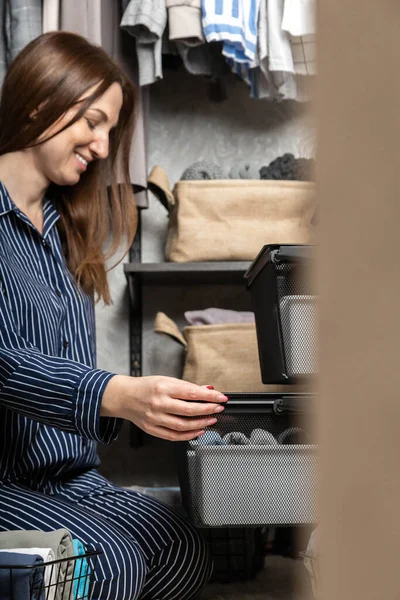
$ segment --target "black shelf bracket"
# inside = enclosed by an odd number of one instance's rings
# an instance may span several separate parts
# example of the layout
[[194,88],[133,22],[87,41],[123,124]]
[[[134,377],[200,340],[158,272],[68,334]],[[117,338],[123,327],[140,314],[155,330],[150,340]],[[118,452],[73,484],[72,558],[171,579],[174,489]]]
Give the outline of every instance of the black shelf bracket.
[[[130,342],[130,374],[134,377],[140,377],[142,373],[142,296],[141,282],[138,278],[130,277],[128,281],[129,289],[129,320]],[[141,263],[141,209],[138,207],[138,219],[137,230],[134,241],[130,249],[129,258],[131,263]],[[135,425],[131,423],[130,434],[130,446],[137,448],[143,446],[143,433],[141,429]]]

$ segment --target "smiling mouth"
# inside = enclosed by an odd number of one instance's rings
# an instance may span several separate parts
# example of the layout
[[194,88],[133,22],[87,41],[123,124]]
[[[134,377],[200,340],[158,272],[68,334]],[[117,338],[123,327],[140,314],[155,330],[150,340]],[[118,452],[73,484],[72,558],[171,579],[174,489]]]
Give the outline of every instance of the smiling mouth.
[[74,153],[76,157],[80,162],[80,163],[86,167],[87,167],[88,163],[81,155],[76,152]]

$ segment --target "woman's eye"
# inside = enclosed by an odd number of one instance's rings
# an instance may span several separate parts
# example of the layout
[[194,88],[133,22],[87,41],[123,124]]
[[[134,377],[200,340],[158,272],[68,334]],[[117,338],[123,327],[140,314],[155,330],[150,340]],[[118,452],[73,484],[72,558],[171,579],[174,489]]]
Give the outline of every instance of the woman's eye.
[[91,121],[90,119],[86,118],[86,121],[90,130],[94,130],[96,128],[96,124]]

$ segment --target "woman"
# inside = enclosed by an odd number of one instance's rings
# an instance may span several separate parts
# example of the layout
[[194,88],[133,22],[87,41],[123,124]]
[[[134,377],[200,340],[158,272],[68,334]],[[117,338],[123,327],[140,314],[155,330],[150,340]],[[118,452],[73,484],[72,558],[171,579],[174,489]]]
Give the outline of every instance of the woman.
[[[0,108],[0,414],[2,433],[0,437],[0,530],[21,529],[51,530],[64,527],[84,543],[100,547],[104,552],[97,565],[93,598],[114,600],[155,599],[166,600],[195,598],[210,576],[210,561],[204,543],[193,528],[172,510],[151,498],[113,486],[97,472],[96,442],[111,443],[117,436],[122,419],[128,419],[149,433],[170,440],[188,440],[202,434],[205,426],[216,421],[205,416],[222,410],[226,397],[216,391],[168,377],[130,378],[95,369],[95,350],[93,296],[110,301],[104,260],[125,241],[129,248],[135,229],[134,205],[128,173],[128,153],[132,130],[135,93],[129,81],[102,50],[73,34],[58,32],[40,36],[25,48],[10,67],[3,86]],[[117,186],[117,176],[125,185]]]

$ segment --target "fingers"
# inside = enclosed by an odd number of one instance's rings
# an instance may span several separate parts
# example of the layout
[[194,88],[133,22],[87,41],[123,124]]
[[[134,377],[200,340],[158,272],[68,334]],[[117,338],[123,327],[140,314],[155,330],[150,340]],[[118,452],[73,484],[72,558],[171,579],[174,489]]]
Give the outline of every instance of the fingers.
[[194,402],[189,402],[177,399],[171,398],[164,402],[168,413],[186,417],[194,417],[198,416],[211,415],[215,413],[219,413],[223,411],[225,407],[221,404],[217,404]]
[[189,441],[198,437],[204,434],[206,432],[203,430],[189,431],[181,432],[177,432],[167,428],[158,426],[151,430],[146,431],[152,435],[159,438],[171,441]]
[[183,417],[170,414],[166,414],[162,415],[159,415],[156,422],[154,422],[154,426],[158,425],[172,430],[178,432],[190,432],[203,429],[214,425],[217,421],[216,417],[210,416],[198,418],[187,419]]
[[214,389],[213,386],[200,386],[185,381],[175,380],[180,382],[173,391],[171,389],[170,395],[173,397],[185,400],[202,401],[218,403],[227,401],[228,397],[217,390]]

